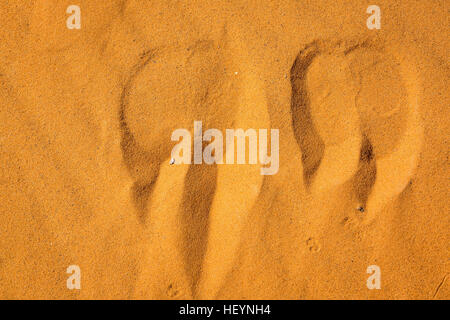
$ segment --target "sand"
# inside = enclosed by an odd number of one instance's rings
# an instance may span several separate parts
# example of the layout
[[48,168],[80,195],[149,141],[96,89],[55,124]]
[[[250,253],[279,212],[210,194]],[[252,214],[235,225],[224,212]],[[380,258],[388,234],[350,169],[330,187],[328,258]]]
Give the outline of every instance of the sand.
[[[355,0],[342,2],[279,0],[257,1],[150,1],[126,0],[104,1],[17,0],[1,2],[0,55],[0,299],[450,299],[449,228],[448,94],[449,62],[448,1],[377,1],[381,11],[381,29],[369,30],[366,25],[368,2]],[[274,175],[260,175],[262,164],[173,164],[171,133],[181,127],[193,132],[194,121],[202,121],[204,129],[279,129],[279,171]],[[75,4],[81,8],[81,29],[67,29],[67,6]],[[81,289],[67,289],[68,267],[75,265],[81,269]],[[377,265],[381,271],[381,289],[368,289],[368,266]]]

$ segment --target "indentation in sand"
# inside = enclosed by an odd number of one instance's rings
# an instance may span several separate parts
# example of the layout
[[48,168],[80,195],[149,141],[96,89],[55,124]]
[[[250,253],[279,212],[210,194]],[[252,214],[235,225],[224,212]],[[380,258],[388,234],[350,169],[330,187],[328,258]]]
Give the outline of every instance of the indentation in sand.
[[[180,128],[185,128],[192,131],[194,120],[202,120],[217,128],[226,127],[233,111],[232,103],[226,108],[217,109],[217,105],[221,104],[223,92],[227,92],[228,81],[226,77],[231,77],[231,72],[227,70],[227,64],[222,58],[223,47],[217,42],[206,40],[201,40],[188,47],[170,47],[146,50],[131,73],[122,93],[120,113],[122,140],[121,144],[124,161],[132,178],[135,182],[132,192],[132,196],[140,221],[145,222],[148,211],[147,206],[148,199],[162,162],[168,158],[173,145],[170,138],[173,131]],[[225,98],[231,103],[234,95],[229,95]]]
[[[150,51],[141,61],[132,73],[123,93],[120,113],[123,157],[134,183],[131,193],[139,220],[149,234],[143,244],[146,259],[150,265],[144,263],[136,290],[136,296],[154,297],[166,296],[167,292],[158,292],[159,284],[152,283],[151,274],[162,272],[161,285],[166,288],[176,279],[183,294],[175,297],[213,298],[217,295],[233,265],[237,255],[244,225],[248,222],[247,217],[259,195],[263,180],[261,165],[211,165],[189,166],[173,164],[169,154],[174,144],[170,138],[174,129],[183,128],[193,131],[193,120],[202,121],[206,126],[223,130],[227,128],[257,129],[261,128],[270,130],[270,124],[264,86],[258,69],[251,60],[242,41],[227,38],[226,33],[220,43],[209,41],[199,41],[189,48],[166,48]],[[155,248],[155,243],[160,243],[160,249]],[[209,186],[205,192],[205,185]]]
[[370,221],[379,210],[403,191],[415,172],[423,138],[423,129],[418,112],[420,89],[413,61],[409,60],[405,56],[397,57],[383,48],[368,41],[355,44],[315,41],[300,52],[291,70],[292,98],[292,115],[295,134],[302,153],[305,182],[312,193],[323,192],[351,180],[355,199],[368,215],[366,222]]
[[320,252],[321,248],[320,242],[314,238],[310,237],[306,242],[306,244],[308,248],[309,251],[313,253],[317,253]]

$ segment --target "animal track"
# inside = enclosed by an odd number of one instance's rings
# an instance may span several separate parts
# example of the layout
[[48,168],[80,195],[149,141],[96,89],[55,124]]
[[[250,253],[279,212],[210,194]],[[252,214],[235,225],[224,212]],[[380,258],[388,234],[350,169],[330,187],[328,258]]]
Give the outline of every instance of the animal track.
[[[190,47],[152,50],[146,50],[139,58],[139,63],[132,71],[126,84],[121,98],[120,117],[122,138],[121,142],[123,157],[131,176],[135,182],[132,195],[140,222],[145,223],[147,219],[147,203],[154,183],[159,173],[159,168],[162,162],[170,156],[170,151],[173,146],[170,142],[170,135],[176,128],[191,128],[194,120],[208,117],[208,108],[212,108],[208,100],[212,98],[218,75],[219,60],[212,41],[199,41]],[[200,61],[213,61],[214,63],[205,64]]]
[[317,41],[306,46],[298,55],[291,69],[292,101],[291,107],[294,131],[297,141],[302,152],[303,172],[306,185],[312,193],[323,192],[351,180],[355,200],[367,211],[368,221],[391,200],[402,192],[415,172],[423,138],[423,131],[418,112],[418,97],[420,90],[414,65],[406,56],[396,57],[386,49],[368,41],[357,43],[335,43],[324,41]]
[[316,253],[320,252],[321,248],[320,242],[313,238],[309,238],[306,242],[306,244],[310,252]]
[[179,296],[180,296],[181,292],[180,291],[175,285],[171,284],[168,287],[166,292],[168,297],[173,298],[175,298]]
[[[123,94],[120,113],[123,157],[134,183],[132,195],[139,218],[146,232],[146,238],[143,242],[144,261],[152,261],[152,265],[144,265],[137,283],[136,295],[140,297],[159,297],[162,293],[159,284],[153,282],[152,275],[162,273],[166,279],[176,279],[186,290],[185,295],[201,298],[211,298],[216,296],[234,264],[241,240],[242,232],[248,215],[259,195],[263,182],[260,165],[194,166],[173,163],[170,158],[170,152],[175,143],[171,143],[170,136],[175,129],[182,128],[192,129],[193,120],[201,120],[210,128],[222,129],[233,128],[270,128],[264,82],[260,79],[261,72],[249,57],[243,39],[237,40],[234,32],[233,37],[220,44],[209,41],[200,41],[190,48],[153,51],[143,58],[131,76]],[[241,50],[227,56],[224,50]],[[212,186],[205,192],[204,185]]]

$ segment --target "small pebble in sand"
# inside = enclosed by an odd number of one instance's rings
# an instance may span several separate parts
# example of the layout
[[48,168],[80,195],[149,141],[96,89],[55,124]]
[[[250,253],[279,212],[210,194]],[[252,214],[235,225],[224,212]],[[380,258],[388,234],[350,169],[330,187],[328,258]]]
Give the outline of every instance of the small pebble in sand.
[[357,210],[361,212],[364,212],[364,208],[362,206],[358,206],[360,207],[357,207]]
[[170,165],[173,165],[175,163],[175,159],[173,157],[170,161]]

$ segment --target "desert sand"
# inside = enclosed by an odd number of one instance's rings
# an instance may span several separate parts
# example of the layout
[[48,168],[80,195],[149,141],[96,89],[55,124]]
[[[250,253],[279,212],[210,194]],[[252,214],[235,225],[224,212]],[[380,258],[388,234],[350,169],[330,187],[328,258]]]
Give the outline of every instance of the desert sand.
[[[146,1],[138,0],[21,0],[0,2],[0,163],[0,299],[450,299],[449,184],[449,1],[368,1],[232,0]],[[193,132],[194,120],[223,132],[230,128],[279,129],[279,171],[274,175],[260,175],[262,164],[173,164],[171,133],[181,127]],[[381,7],[381,29],[367,28],[367,7],[373,3]],[[78,5],[81,10],[81,29],[67,28],[68,5]],[[81,289],[69,290],[67,267],[77,265],[81,271]],[[367,267],[377,265],[381,271],[381,289],[369,290]]]

